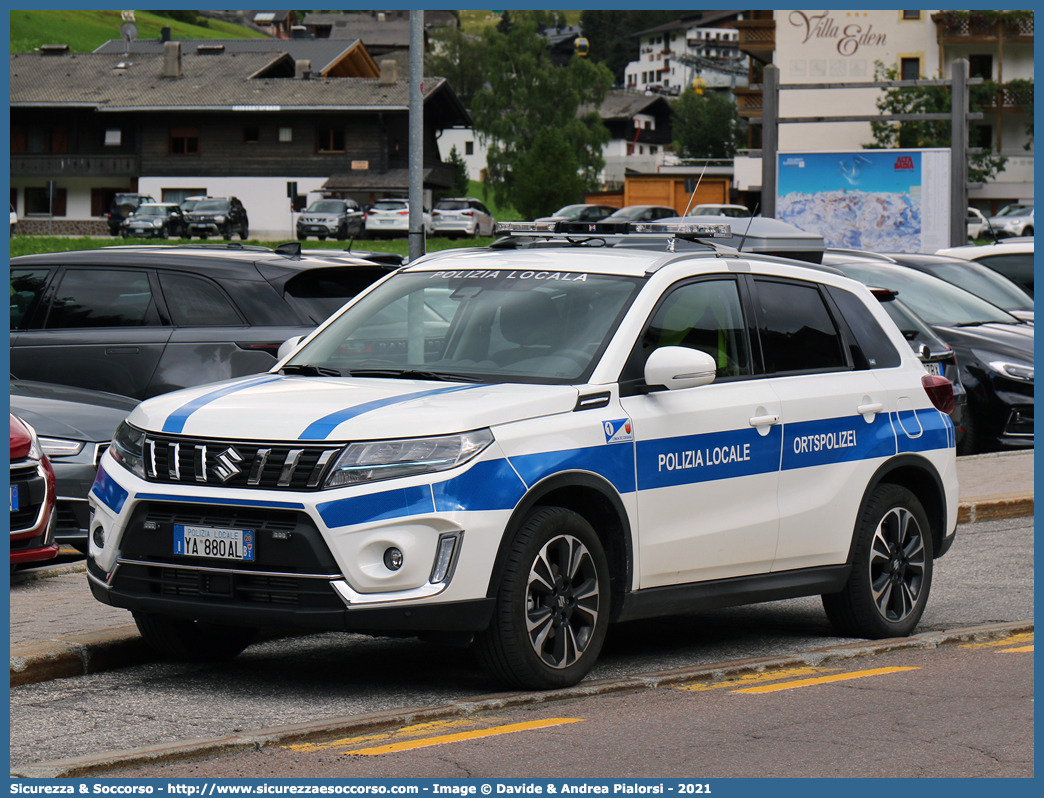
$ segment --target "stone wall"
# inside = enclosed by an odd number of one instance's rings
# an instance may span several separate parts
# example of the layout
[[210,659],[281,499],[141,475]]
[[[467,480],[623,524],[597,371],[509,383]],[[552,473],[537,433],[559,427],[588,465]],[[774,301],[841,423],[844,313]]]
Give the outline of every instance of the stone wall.
[[56,218],[52,220],[31,218],[29,219],[20,219],[16,224],[14,234],[19,235],[51,235],[74,236],[110,236],[107,221],[103,220],[70,220]]

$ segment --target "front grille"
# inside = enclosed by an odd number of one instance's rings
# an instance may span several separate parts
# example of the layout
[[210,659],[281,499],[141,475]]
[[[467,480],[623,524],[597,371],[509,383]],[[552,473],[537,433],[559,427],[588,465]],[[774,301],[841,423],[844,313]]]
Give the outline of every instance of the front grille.
[[1013,407],[1004,429],[1004,435],[1033,437],[1034,433],[1033,405],[1017,405]]
[[148,435],[145,442],[147,481],[168,484],[207,484],[219,487],[301,491],[319,490],[328,470],[343,448],[339,446],[281,444],[201,439]]
[[40,473],[36,464],[15,463],[10,466],[10,484],[18,489],[19,510],[10,513],[10,532],[15,533],[30,529],[36,521],[40,513],[42,505],[46,499],[46,479]]

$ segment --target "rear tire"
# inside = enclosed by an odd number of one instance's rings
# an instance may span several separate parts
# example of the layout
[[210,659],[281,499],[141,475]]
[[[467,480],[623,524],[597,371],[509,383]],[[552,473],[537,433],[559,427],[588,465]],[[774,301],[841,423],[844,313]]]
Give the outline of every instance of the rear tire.
[[927,602],[933,570],[933,544],[930,526],[921,503],[913,493],[904,487],[887,483],[880,485],[871,493],[857,520],[851,573],[844,589],[837,593],[823,595],[822,599],[826,614],[839,635],[872,639],[906,636],[917,626]]
[[253,640],[257,629],[208,623],[149,613],[135,613],[133,617],[142,637],[165,658],[181,661],[204,662],[219,662],[229,660],[241,653]]
[[608,564],[600,540],[590,524],[576,512],[558,507],[543,507],[531,512],[512,542],[496,595],[496,607],[489,627],[475,638],[475,650],[480,661],[494,677],[508,685],[526,689],[553,689],[577,684],[593,667],[606,636],[610,603]]
[[249,228],[245,226],[240,230],[239,234],[241,241],[246,241],[249,237]]
[[971,408],[970,404],[966,405],[963,418],[965,429],[964,433],[956,448],[956,453],[959,457],[978,453],[979,449],[979,443],[977,439],[977,434],[976,423]]

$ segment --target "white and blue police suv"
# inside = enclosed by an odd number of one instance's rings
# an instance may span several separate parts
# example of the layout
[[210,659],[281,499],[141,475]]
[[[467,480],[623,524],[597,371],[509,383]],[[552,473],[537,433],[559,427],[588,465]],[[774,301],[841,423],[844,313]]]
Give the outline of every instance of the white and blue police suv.
[[951,547],[958,515],[951,384],[927,372],[868,289],[829,269],[713,245],[704,251],[676,251],[675,243],[729,234],[727,225],[677,223],[627,228],[657,234],[666,245],[622,249],[593,231],[514,250],[476,249],[426,256],[376,284],[319,327],[269,373],[169,393],[141,403],[119,429],[93,485],[89,581],[97,600],[131,610],[144,638],[166,656],[218,660],[242,652],[259,626],[430,635],[469,641],[494,677],[517,687],[550,688],[575,684],[592,668],[612,622],[817,594],[839,634],[876,639],[912,632],[928,600],[934,560]]

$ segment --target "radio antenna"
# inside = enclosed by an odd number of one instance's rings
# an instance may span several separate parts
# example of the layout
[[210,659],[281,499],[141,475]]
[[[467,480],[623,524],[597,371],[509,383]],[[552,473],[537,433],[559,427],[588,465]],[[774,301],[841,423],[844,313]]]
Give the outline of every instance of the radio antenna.
[[744,243],[752,221],[758,210],[760,203],[756,203],[755,208],[748,222],[739,246],[737,247],[737,251],[741,252]]
[[697,191],[708,164],[705,163],[704,167],[693,191],[683,216],[687,216],[688,212],[691,207],[695,197]]

